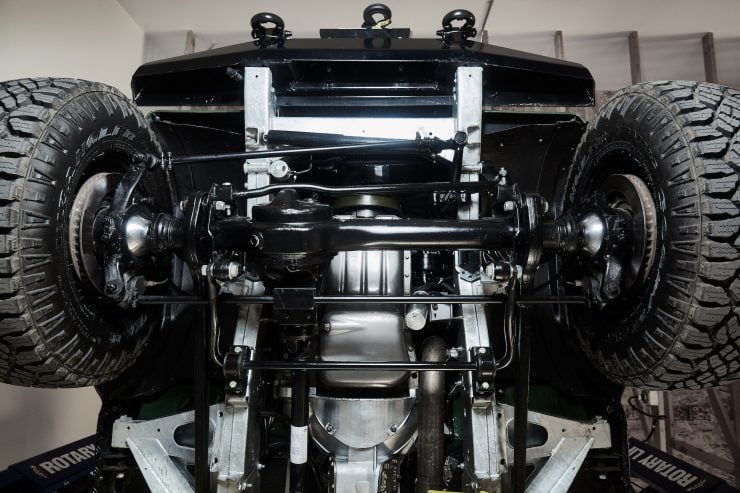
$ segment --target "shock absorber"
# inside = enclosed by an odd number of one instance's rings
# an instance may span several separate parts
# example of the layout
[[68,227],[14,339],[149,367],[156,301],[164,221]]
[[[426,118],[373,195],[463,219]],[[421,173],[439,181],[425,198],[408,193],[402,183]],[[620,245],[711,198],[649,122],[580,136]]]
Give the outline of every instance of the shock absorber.
[[305,485],[306,472],[308,465],[308,421],[309,383],[308,372],[304,370],[293,371],[293,377],[291,399],[291,423],[290,446],[290,493],[302,493],[306,492]]

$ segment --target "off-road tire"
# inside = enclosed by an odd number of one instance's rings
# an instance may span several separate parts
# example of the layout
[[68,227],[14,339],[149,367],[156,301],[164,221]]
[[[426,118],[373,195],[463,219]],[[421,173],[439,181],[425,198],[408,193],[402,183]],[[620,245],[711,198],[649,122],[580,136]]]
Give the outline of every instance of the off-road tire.
[[657,211],[658,242],[656,256],[646,282],[612,306],[602,310],[570,309],[570,324],[575,330],[581,345],[595,366],[616,382],[648,389],[698,389],[720,385],[740,377],[740,308],[737,303],[740,298],[740,186],[740,91],[710,83],[665,81],[636,85],[620,91],[598,113],[589,125],[576,152],[566,185],[565,208],[589,194],[608,174],[627,173],[640,177],[650,188]]
[[[24,386],[75,387],[97,384],[111,379],[131,365],[145,343],[153,325],[160,323],[156,311],[120,309],[91,294],[82,286],[72,267],[68,237],[70,210],[76,191],[90,174],[106,171],[124,172],[135,151],[158,152],[159,146],[144,117],[119,91],[102,84],[70,79],[24,79],[0,83],[0,381]],[[159,201],[167,200],[165,192],[150,180],[144,186],[157,191]]]

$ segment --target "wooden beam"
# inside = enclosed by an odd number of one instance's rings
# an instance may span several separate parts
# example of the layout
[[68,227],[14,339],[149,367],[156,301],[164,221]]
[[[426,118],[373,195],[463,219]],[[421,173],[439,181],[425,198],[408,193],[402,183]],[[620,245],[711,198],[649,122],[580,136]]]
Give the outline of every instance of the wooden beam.
[[666,443],[666,452],[671,453],[671,438],[673,435],[672,427],[673,411],[673,407],[671,395],[671,391],[663,391],[664,405],[664,413],[665,418],[663,420],[665,429]]
[[734,463],[725,459],[714,455],[686,442],[676,439],[672,439],[670,445],[671,448],[719,469],[726,472],[731,473],[734,471]]
[[[665,419],[653,419],[652,424],[654,431],[652,438],[653,445],[657,448],[667,453],[669,447],[668,446]],[[665,393],[662,391],[649,391],[649,395],[648,399],[649,403],[650,414],[654,416],[665,416],[665,404],[664,397]]]
[[730,393],[732,398],[732,408],[735,412],[733,413],[734,419],[735,437],[736,441],[740,441],[740,381],[737,381],[729,386]]
[[[187,30],[186,35],[184,50],[184,54],[186,55],[194,53],[195,49],[196,38],[194,32],[191,30]],[[189,110],[193,107],[189,106],[180,106],[180,110]]]
[[559,30],[555,32],[554,38],[555,58],[563,60],[565,57],[564,53],[563,32]]
[[726,412],[720,400],[716,389],[708,389],[707,394],[716,419],[719,424],[731,454],[735,462],[740,462],[740,449],[734,435],[734,431],[730,425],[730,422]]
[[703,58],[704,58],[705,76],[706,81],[715,83],[718,81],[716,57],[715,49],[714,36],[712,32],[708,32],[702,36]]
[[194,53],[196,40],[193,30],[188,30],[186,34],[186,38],[185,45],[184,54],[190,54]]
[[628,37],[631,78],[632,84],[636,84],[642,81],[641,58],[639,40],[639,36],[637,31],[632,31]]
[[[736,442],[740,442],[740,381],[737,381],[729,386],[733,413],[734,429]],[[740,461],[735,461],[735,468],[734,472],[735,482],[735,486],[740,489]]]

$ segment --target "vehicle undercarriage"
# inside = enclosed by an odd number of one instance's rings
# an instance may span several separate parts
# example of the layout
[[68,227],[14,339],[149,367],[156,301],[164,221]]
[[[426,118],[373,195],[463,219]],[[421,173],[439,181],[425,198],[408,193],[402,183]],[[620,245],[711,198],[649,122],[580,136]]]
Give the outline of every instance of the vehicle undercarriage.
[[193,110],[156,110],[145,117],[117,91],[100,84],[59,78],[3,82],[15,105],[0,106],[0,169],[11,192],[0,216],[9,275],[0,304],[0,378],[14,384],[52,386],[95,385],[103,402],[99,423],[101,491],[338,492],[626,491],[629,487],[624,415],[619,402],[624,385],[658,389],[714,386],[738,377],[738,195],[740,95],[718,85],[668,81],[627,88],[610,101],[589,125],[569,113],[513,112],[515,107],[593,105],[593,79],[583,66],[473,42],[475,17],[462,9],[445,15],[438,40],[409,39],[407,30],[387,28],[391,11],[376,4],[367,9],[362,30],[323,29],[321,40],[291,40],[280,17],[263,12],[252,19],[254,42],[144,65],[133,77],[134,102],[142,106],[193,106]]

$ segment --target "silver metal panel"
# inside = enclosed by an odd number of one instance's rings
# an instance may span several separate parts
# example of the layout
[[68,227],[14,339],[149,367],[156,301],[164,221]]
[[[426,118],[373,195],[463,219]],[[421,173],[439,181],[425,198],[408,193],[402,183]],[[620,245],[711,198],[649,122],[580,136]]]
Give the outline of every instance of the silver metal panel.
[[[492,397],[474,396],[472,377],[471,373],[465,373],[463,377],[466,391],[466,419],[464,423],[466,430],[463,440],[464,444],[465,473],[469,487],[468,491],[501,491],[501,475],[506,469],[505,465],[501,465],[501,459],[505,458],[502,445],[503,421],[496,418],[496,408]],[[474,346],[490,347],[487,322],[483,305],[468,304],[460,307],[463,324],[463,345],[465,349],[465,357],[469,359],[469,349]],[[480,279],[461,270],[458,274],[458,285],[461,295],[482,295],[482,288]],[[456,252],[456,258],[459,263],[459,252]]]
[[[243,491],[249,487],[252,492],[259,492],[259,418],[250,406],[250,400],[255,399],[260,390],[259,374],[252,370],[248,373],[244,396],[232,395],[227,398],[222,422],[220,446],[213,453],[219,460],[210,468],[217,476],[218,492],[236,493]],[[240,309],[233,341],[233,346],[244,346],[254,349],[258,344],[258,333],[261,310],[261,305],[242,305]],[[261,283],[246,283],[245,295],[262,295],[265,289]],[[251,351],[252,361],[258,356],[257,351]]]
[[[464,448],[466,491],[501,491],[501,473],[506,469],[500,463],[504,453],[501,445],[502,424],[496,417],[493,398],[477,397],[473,395],[472,375],[467,373],[463,376],[466,393]],[[462,182],[477,182],[479,178],[481,155],[482,121],[482,67],[458,67],[456,75],[455,100],[455,131],[465,132],[468,136],[468,143],[464,149],[461,178]],[[461,342],[465,349],[465,355],[469,358],[469,348],[477,346],[490,347],[488,328],[483,305],[464,304],[459,307],[459,315],[463,323]],[[458,268],[456,279],[460,295],[483,295],[479,277]],[[479,194],[472,194],[470,203],[458,210],[458,219],[479,219]],[[455,264],[461,266],[461,251],[455,253]]]
[[[245,92],[245,145],[248,150],[261,150],[267,148],[262,137],[271,129],[271,122],[275,115],[274,104],[274,97],[272,85],[272,74],[270,68],[260,67],[246,67],[244,76]],[[269,185],[270,181],[270,175],[268,171],[270,159],[253,159],[245,162],[244,169],[247,181],[245,185],[248,190]],[[247,199],[247,216],[251,218],[251,212],[254,205],[268,202],[270,198],[265,196]]]
[[532,480],[526,489],[526,493],[567,493],[594,442],[594,438],[578,437],[580,438],[562,438],[543,467]]
[[378,481],[380,470],[380,466],[371,461],[359,462],[361,461],[345,462],[339,461],[335,463],[335,487],[334,491],[338,492],[359,493],[376,493],[378,489]]
[[418,422],[418,407],[414,405],[416,396],[412,391],[408,397],[385,399],[342,399],[312,395],[311,400],[311,407],[316,413],[310,419],[309,426],[314,442],[326,452],[332,454],[334,462],[334,492],[366,492],[373,493],[377,492],[382,465],[388,461],[398,461],[398,456],[407,454],[416,439]]
[[[600,449],[611,447],[611,431],[607,421],[600,418],[587,421],[581,421],[568,419],[537,412],[528,411],[528,422],[542,426],[547,430],[548,439],[542,446],[527,448],[527,462],[533,462],[538,459],[550,457],[562,439],[594,439],[591,448]],[[504,430],[514,418],[514,406],[502,404],[500,408],[503,415]],[[513,447],[506,439],[506,449],[508,457],[513,457]]]
[[[402,307],[393,305],[377,306],[329,306],[322,320],[323,329],[320,340],[320,358],[326,361],[407,361],[409,357],[405,341]],[[332,260],[329,267],[327,293],[345,295],[378,295],[399,296],[403,291],[403,251],[352,251],[338,253]],[[357,387],[387,387],[399,385],[409,376],[407,371],[377,371],[369,372],[347,371],[325,371],[320,373],[320,377],[327,386],[338,388]]]
[[[481,155],[482,125],[482,67],[458,67],[456,74],[455,101],[455,131],[467,132],[468,140],[463,152],[461,182],[477,182],[479,178]],[[471,194],[471,202],[467,207],[459,208],[458,219],[479,219],[479,194]]]
[[[340,311],[328,311],[323,318],[323,324],[330,327],[330,332],[322,331],[320,343],[322,361],[407,361],[409,357],[404,338],[404,328],[403,317],[396,307],[392,307],[386,311],[366,309],[344,309]],[[372,371],[364,372],[349,370],[333,370],[320,372],[322,381],[327,385],[333,387],[348,387],[381,388],[398,385],[408,377],[408,371]]]
[[434,304],[430,313],[430,320],[433,321],[449,320],[453,319],[453,305],[449,304]]
[[322,396],[312,396],[310,401],[317,424],[331,435],[334,439],[347,446],[360,449],[369,448],[384,443],[399,433],[408,439],[409,433],[410,416],[415,403],[415,398],[411,396],[399,398],[367,399],[337,398]]
[[[156,440],[168,456],[178,458],[188,464],[193,464],[195,457],[193,448],[185,447],[176,443],[174,436],[177,429],[182,426],[194,422],[194,411],[184,413],[146,421],[134,420],[126,416],[122,416],[113,423],[111,446],[117,448],[126,448],[129,439],[137,439]],[[209,410],[210,428],[214,433],[212,444],[216,444],[220,438],[217,431],[220,427],[223,405],[219,404],[211,406]]]
[[496,492],[501,491],[501,471],[504,467],[499,464],[503,456],[501,452],[501,442],[502,432],[501,421],[496,419],[495,409],[490,399],[480,399],[471,403],[466,409],[469,419],[466,424],[467,432],[464,437],[465,463],[465,472],[468,477],[470,489],[477,491]]
[[152,492],[175,493],[191,492],[195,489],[182,469],[177,466],[168,455],[161,443],[157,439],[137,438],[128,438],[125,445],[130,449],[148,486]]
[[403,295],[407,296],[411,295],[411,250],[406,250],[402,252],[404,256],[403,265]]
[[403,289],[402,268],[402,251],[352,251],[350,252],[340,252],[331,260],[328,276],[328,292],[346,295],[379,295],[400,296]]

